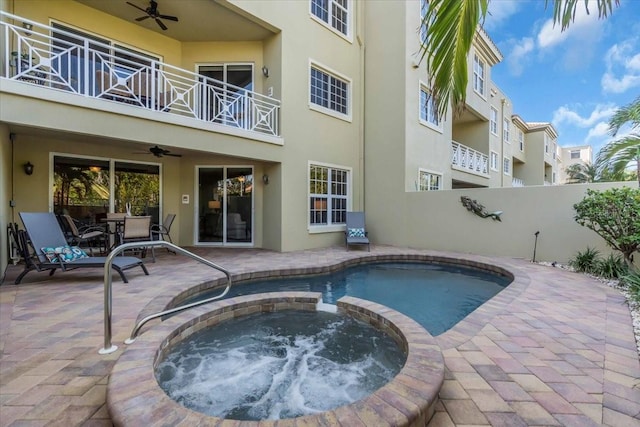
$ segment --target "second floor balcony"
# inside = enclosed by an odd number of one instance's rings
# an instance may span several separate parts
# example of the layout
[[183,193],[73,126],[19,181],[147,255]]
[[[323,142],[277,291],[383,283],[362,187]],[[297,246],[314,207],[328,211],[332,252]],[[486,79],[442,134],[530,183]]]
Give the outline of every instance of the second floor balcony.
[[455,141],[452,141],[452,161],[451,159],[452,168],[484,177],[489,177],[488,166],[488,156],[485,154],[459,143]]
[[22,27],[4,21],[0,22],[1,59],[3,64],[0,78],[19,81],[47,90],[54,90],[130,105],[163,114],[177,115],[201,121],[270,136],[280,136],[279,125],[280,101],[253,91],[251,84],[242,87],[191,72],[140,54],[131,50],[99,42],[64,30],[43,25],[0,11],[0,16],[18,22],[25,22],[32,26],[28,32]]

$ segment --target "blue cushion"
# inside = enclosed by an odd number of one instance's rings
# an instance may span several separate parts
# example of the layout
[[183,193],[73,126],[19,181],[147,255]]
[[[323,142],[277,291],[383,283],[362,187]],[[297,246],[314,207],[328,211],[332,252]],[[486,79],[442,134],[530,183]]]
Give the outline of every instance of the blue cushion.
[[347,231],[348,238],[349,237],[365,237],[365,232],[364,228],[349,228]]
[[55,253],[60,257],[63,262],[70,262],[74,261],[78,259],[89,258],[85,251],[80,248],[76,246],[72,246],[64,245],[66,246],[55,247]]
[[40,249],[44,254],[47,259],[50,263],[57,263],[59,260],[56,252],[56,248],[52,247],[44,247]]

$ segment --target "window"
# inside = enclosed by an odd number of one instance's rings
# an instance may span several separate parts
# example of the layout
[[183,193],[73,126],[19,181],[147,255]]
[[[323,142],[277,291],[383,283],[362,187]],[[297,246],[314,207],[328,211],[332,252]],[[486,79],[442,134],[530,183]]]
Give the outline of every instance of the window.
[[505,118],[503,121],[503,141],[506,143],[510,143],[510,123],[509,119]]
[[520,151],[524,152],[524,133],[522,130],[518,129],[517,130],[518,139],[519,147]]
[[347,203],[349,195],[349,179],[350,171],[345,169],[311,164],[309,171],[309,224],[312,226],[326,226],[344,224],[346,220]]
[[474,90],[478,93],[483,96],[485,95],[485,89],[484,85],[485,81],[485,63],[481,60],[477,54],[474,55],[473,70],[473,80]]
[[310,71],[310,102],[321,107],[347,116],[349,112],[349,82],[348,82],[326,72],[312,65]]
[[429,4],[428,0],[420,0],[420,25],[419,32],[420,40],[422,45],[426,44],[427,38],[428,27],[429,24],[425,22],[425,18],[428,10]]
[[421,85],[420,92],[420,120],[425,123],[433,125],[439,128],[439,120],[434,99],[431,95],[430,91],[423,85]]
[[549,139],[547,134],[545,132],[544,137],[544,148],[545,154],[548,154],[549,150]]
[[490,168],[495,171],[498,171],[498,153],[491,151],[490,156]]
[[556,159],[556,154],[557,150],[555,142],[553,143],[552,144],[552,155],[553,159]]
[[553,172],[552,175],[552,183],[555,184],[556,182],[556,172]]
[[421,169],[419,171],[419,191],[436,191],[442,189],[442,175],[434,173]]
[[504,157],[503,162],[503,171],[505,175],[510,175],[511,172],[510,167],[510,160],[508,157]]
[[497,122],[498,110],[493,107],[491,107],[490,116],[490,132],[495,135],[498,135],[497,128]]
[[349,35],[349,0],[311,0],[311,14],[330,27],[344,35]]
[[580,159],[580,150],[571,150],[570,153],[570,158],[573,159]]

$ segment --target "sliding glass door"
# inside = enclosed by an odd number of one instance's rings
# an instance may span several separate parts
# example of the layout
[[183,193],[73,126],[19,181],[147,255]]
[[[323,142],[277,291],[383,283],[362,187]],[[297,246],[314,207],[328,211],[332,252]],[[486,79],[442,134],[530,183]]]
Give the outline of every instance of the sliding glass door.
[[245,245],[253,243],[253,169],[249,167],[211,167],[203,166],[197,168],[198,194],[198,216],[197,243],[201,244],[240,245]]
[[144,163],[119,161],[86,157],[78,157],[55,155],[53,159],[53,211],[58,214],[66,213],[79,220],[91,223],[97,222],[109,212],[126,212],[126,204],[130,203],[132,215],[151,215],[153,223],[160,223],[160,165]]

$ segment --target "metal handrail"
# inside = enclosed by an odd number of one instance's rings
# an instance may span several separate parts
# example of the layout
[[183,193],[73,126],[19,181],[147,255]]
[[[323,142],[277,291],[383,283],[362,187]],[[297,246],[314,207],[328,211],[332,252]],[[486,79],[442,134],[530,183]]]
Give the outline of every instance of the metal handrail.
[[136,338],[140,328],[150,320],[181,311],[219,299],[225,296],[228,292],[232,284],[230,272],[214,263],[171,243],[164,241],[143,241],[122,244],[115,248],[107,257],[104,269],[104,347],[99,350],[99,354],[109,354],[114,352],[119,348],[111,343],[112,333],[112,282],[111,267],[115,256],[128,249],[143,247],[165,247],[189,257],[221,272],[225,274],[227,278],[227,285],[224,291],[220,295],[210,298],[181,306],[150,315],[144,318],[136,324],[130,336],[124,343],[128,344],[132,343]]

